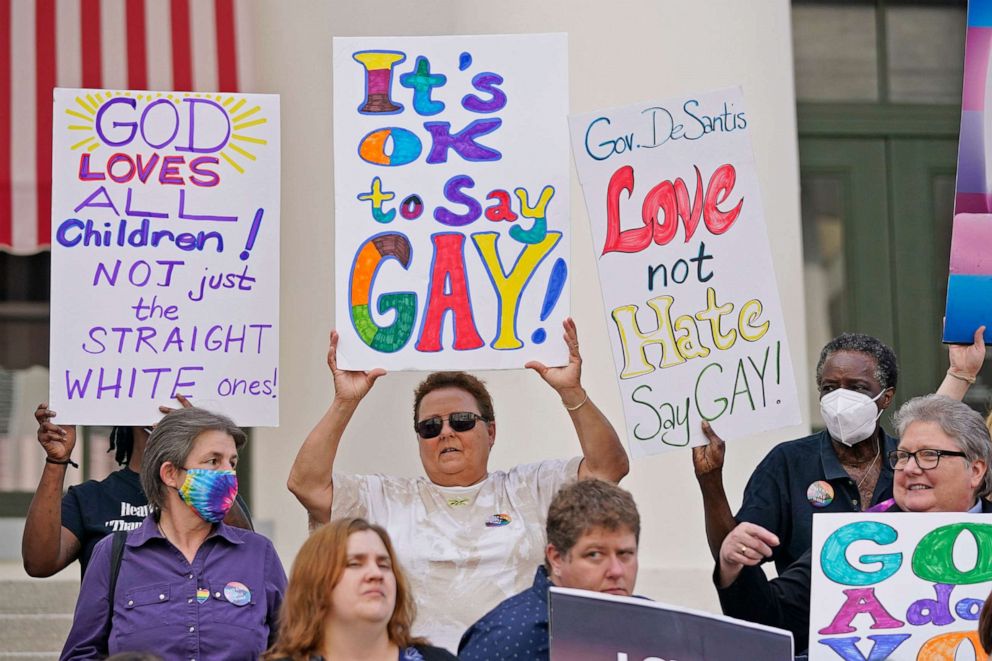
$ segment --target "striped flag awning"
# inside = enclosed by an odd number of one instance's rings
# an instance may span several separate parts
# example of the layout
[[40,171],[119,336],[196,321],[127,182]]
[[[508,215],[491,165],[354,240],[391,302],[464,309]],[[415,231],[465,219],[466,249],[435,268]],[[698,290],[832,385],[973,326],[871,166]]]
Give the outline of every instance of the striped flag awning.
[[49,247],[51,230],[52,115],[54,87],[74,87],[143,90],[238,92],[249,88],[251,47],[245,41],[251,33],[246,0],[0,0],[0,249],[19,254],[36,253]]

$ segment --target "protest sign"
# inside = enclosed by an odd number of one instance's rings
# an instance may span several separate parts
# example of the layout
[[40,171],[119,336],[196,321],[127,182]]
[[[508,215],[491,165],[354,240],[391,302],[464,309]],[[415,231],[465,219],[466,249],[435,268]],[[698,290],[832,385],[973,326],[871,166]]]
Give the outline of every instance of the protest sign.
[[953,343],[971,343],[976,329],[985,324],[985,342],[992,343],[992,222],[992,107],[989,64],[992,53],[992,0],[971,0],[968,5],[968,19],[965,54],[961,122],[947,297],[943,341]]
[[800,417],[790,357],[767,237],[748,131],[752,117],[746,112],[738,88],[569,117],[573,151],[584,193],[623,403],[631,456],[636,457],[705,442],[700,426],[702,420],[712,421],[721,435],[731,439],[800,422]]
[[56,89],[54,101],[52,222],[51,349],[50,404],[65,424],[147,425],[159,417],[158,404],[176,406],[175,394],[187,395],[197,405],[229,414],[239,425],[278,425],[279,291],[279,97],[268,95],[181,93]]
[[743,659],[760,659],[764,661],[792,661],[794,648],[792,634],[786,631],[735,619],[639,598],[620,597],[602,593],[561,588],[551,588],[549,597],[550,657],[552,661],[687,661],[693,659],[704,659],[708,661],[739,661]]
[[560,340],[562,323],[569,311],[569,216],[567,112],[567,42],[564,34],[424,37],[334,38],[335,286],[335,325],[341,335],[337,362],[344,369],[465,369],[522,367],[529,359],[559,365],[567,363],[567,349]]
[[809,651],[811,661],[859,661],[881,659],[940,661],[986,658],[977,634],[978,617],[992,586],[992,528],[987,515],[959,513],[821,514],[814,516]]

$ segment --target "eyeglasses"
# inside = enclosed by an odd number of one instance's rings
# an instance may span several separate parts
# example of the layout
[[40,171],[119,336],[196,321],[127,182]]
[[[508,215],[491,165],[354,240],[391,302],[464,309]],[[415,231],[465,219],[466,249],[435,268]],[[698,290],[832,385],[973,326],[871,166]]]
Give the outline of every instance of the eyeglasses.
[[474,428],[477,420],[481,420],[485,422],[490,422],[483,416],[473,412],[453,412],[446,418],[435,416],[417,422],[414,427],[416,432],[421,438],[426,439],[434,438],[440,435],[442,430],[444,421],[447,420],[451,429],[457,432],[464,432]]
[[910,458],[914,458],[919,468],[923,470],[930,470],[938,467],[941,456],[946,456],[967,457],[965,453],[957,451],[951,451],[936,449],[923,449],[915,452],[909,452],[902,450],[897,450],[891,451],[888,455],[889,464],[895,470],[904,470],[908,464]]

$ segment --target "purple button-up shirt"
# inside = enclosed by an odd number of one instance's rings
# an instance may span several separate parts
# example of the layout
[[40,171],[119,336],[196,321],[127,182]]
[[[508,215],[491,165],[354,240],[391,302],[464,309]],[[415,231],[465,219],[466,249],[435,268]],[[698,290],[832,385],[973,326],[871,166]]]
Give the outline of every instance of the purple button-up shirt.
[[270,540],[258,534],[219,523],[199,548],[192,564],[160,533],[153,517],[147,517],[141,526],[128,534],[115,591],[112,624],[107,627],[112,534],[97,544],[82,583],[74,615],[73,624],[60,659],[94,659],[124,651],[151,651],[167,659],[256,659],[275,638],[277,616],[286,585],[286,574]]

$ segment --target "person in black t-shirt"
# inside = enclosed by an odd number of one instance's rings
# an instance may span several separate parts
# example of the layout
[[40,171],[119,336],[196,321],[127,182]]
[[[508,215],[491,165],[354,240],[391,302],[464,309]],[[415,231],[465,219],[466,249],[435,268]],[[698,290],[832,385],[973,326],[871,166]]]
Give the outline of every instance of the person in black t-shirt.
[[[29,507],[22,538],[22,558],[25,571],[32,577],[50,577],[78,559],[84,574],[92,551],[98,541],[111,532],[129,530],[138,526],[149,512],[146,498],[139,483],[139,472],[150,428],[144,427],[113,427],[110,439],[110,450],[115,450],[115,459],[122,467],[101,481],[91,480],[71,488],[62,496],[66,471],[69,465],[79,468],[70,458],[76,441],[76,427],[60,426],[51,421],[57,415],[43,402],[34,412],[39,425],[37,433],[38,441],[46,453],[46,463],[37,489]],[[237,506],[233,508],[224,522],[242,528],[253,529],[247,509],[239,496]],[[177,399],[184,408],[192,406],[185,397],[178,395]],[[167,407],[159,407],[164,414],[172,411]]]

